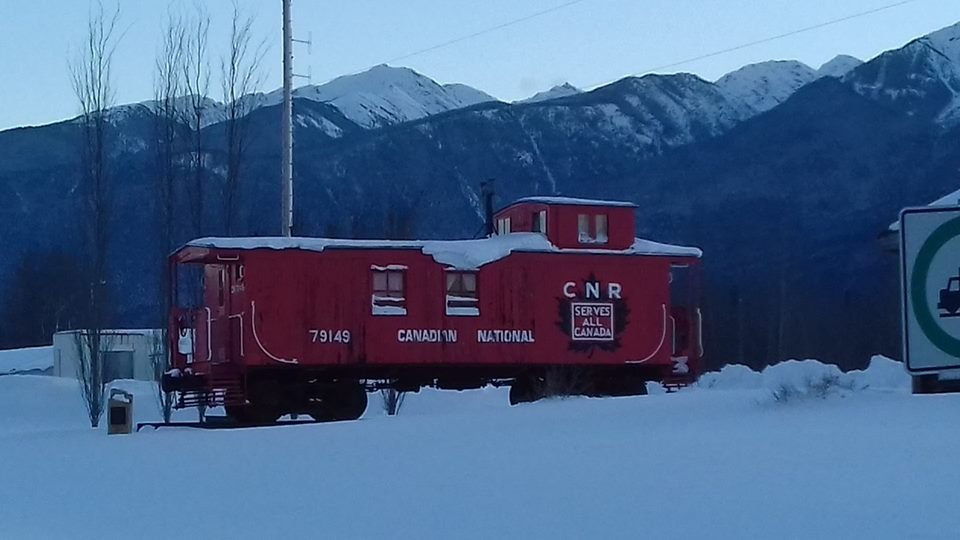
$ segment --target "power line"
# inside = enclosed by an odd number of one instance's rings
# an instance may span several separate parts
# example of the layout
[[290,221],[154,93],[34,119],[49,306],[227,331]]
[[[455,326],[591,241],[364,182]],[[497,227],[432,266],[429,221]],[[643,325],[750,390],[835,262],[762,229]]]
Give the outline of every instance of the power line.
[[[663,65],[653,67],[624,76],[625,77],[638,76],[653,72],[661,71],[751,47],[827,27],[851,20],[867,16],[917,2],[922,0],[903,0],[898,2],[874,8],[812,25],[780,34],[741,44]],[[603,82],[586,85],[585,88],[594,88],[614,82],[624,77],[609,80]]]
[[526,16],[508,21],[470,34],[455,38],[445,42],[401,55],[390,59],[383,63],[389,64],[456,44],[493,32],[528,21],[587,1],[588,0],[573,0],[536,12]]

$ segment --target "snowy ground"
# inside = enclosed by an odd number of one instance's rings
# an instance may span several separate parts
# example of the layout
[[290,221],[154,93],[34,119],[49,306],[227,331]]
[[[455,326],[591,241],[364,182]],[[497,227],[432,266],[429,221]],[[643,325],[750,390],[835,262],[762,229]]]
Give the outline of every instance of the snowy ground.
[[[878,359],[868,372],[842,375],[814,362],[784,363],[760,375],[735,366],[704,377],[701,387],[674,394],[618,399],[570,399],[510,408],[502,389],[459,393],[426,392],[409,397],[399,418],[382,417],[374,408],[360,422],[211,432],[173,429],[113,437],[86,428],[74,381],[28,376],[0,377],[0,538],[512,538],[960,538],[960,474],[955,461],[960,452],[960,396],[910,396],[900,365]],[[136,411],[140,421],[157,416],[149,385],[128,382],[137,393]],[[803,392],[826,374],[837,378],[825,398]],[[795,387],[785,402],[774,401],[772,391]]]

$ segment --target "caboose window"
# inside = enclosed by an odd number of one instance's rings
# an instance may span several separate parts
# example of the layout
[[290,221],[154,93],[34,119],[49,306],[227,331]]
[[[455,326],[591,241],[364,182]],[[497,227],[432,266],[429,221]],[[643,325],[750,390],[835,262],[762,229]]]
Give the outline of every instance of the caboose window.
[[401,270],[372,270],[372,296],[371,303],[373,315],[406,315],[405,284],[405,272]]
[[589,216],[585,214],[578,214],[578,241],[581,243],[588,243],[592,242],[592,237],[591,237],[589,228],[590,224]]
[[223,306],[225,302],[226,274],[226,273],[223,267],[220,267],[218,274],[218,305]]
[[[594,243],[604,244],[608,242],[608,219],[606,214],[598,214],[594,215],[582,214],[578,214],[578,241],[583,244]],[[591,231],[591,225],[593,226]]]
[[603,214],[599,214],[595,216],[595,232],[594,241],[598,243],[608,243],[608,224],[607,215]]
[[446,314],[453,316],[476,316],[480,315],[477,282],[477,276],[475,272],[446,272]]
[[497,224],[498,234],[503,235],[511,233],[511,218],[507,217],[505,218],[499,218]]
[[533,219],[532,232],[546,233],[546,211],[542,209],[541,211],[533,213]]

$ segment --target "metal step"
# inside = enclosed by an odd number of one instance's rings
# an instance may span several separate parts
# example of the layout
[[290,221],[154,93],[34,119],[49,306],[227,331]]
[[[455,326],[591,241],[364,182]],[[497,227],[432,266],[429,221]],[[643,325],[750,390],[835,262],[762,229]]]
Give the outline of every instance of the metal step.
[[237,378],[210,378],[208,385],[211,389],[207,391],[191,391],[179,393],[177,397],[176,409],[202,406],[212,407],[219,406],[242,405],[246,403],[245,392],[241,381]]
[[680,389],[688,387],[691,383],[686,379],[682,379],[678,378],[676,379],[665,379],[661,381],[661,385],[666,389],[667,393],[673,393],[679,391]]

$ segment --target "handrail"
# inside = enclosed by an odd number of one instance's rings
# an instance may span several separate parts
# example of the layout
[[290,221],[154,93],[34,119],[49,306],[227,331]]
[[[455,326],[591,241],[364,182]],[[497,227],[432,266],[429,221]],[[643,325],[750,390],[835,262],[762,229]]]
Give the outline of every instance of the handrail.
[[669,317],[671,322],[672,342],[671,354],[673,355],[677,354],[677,345],[676,324],[676,320],[674,316],[670,315]]
[[701,308],[697,307],[696,311],[697,317],[697,335],[698,353],[698,357],[702,358],[704,353],[703,341],[702,316]]
[[257,344],[260,349],[266,356],[275,361],[288,364],[298,364],[298,360],[295,358],[288,359],[277,357],[266,350],[261,340],[257,331],[256,306],[255,301],[251,301],[251,325],[252,333]]
[[627,361],[626,363],[634,364],[639,363],[644,363],[652,359],[659,353],[666,340],[667,326],[667,312],[666,305],[662,303],[662,333],[658,344],[655,350],[645,358],[641,360],[637,360]]
[[208,307],[203,307],[207,314],[207,333],[206,337],[207,349],[207,354],[206,361],[209,362],[212,360],[212,341],[213,337],[212,332],[212,310]]

